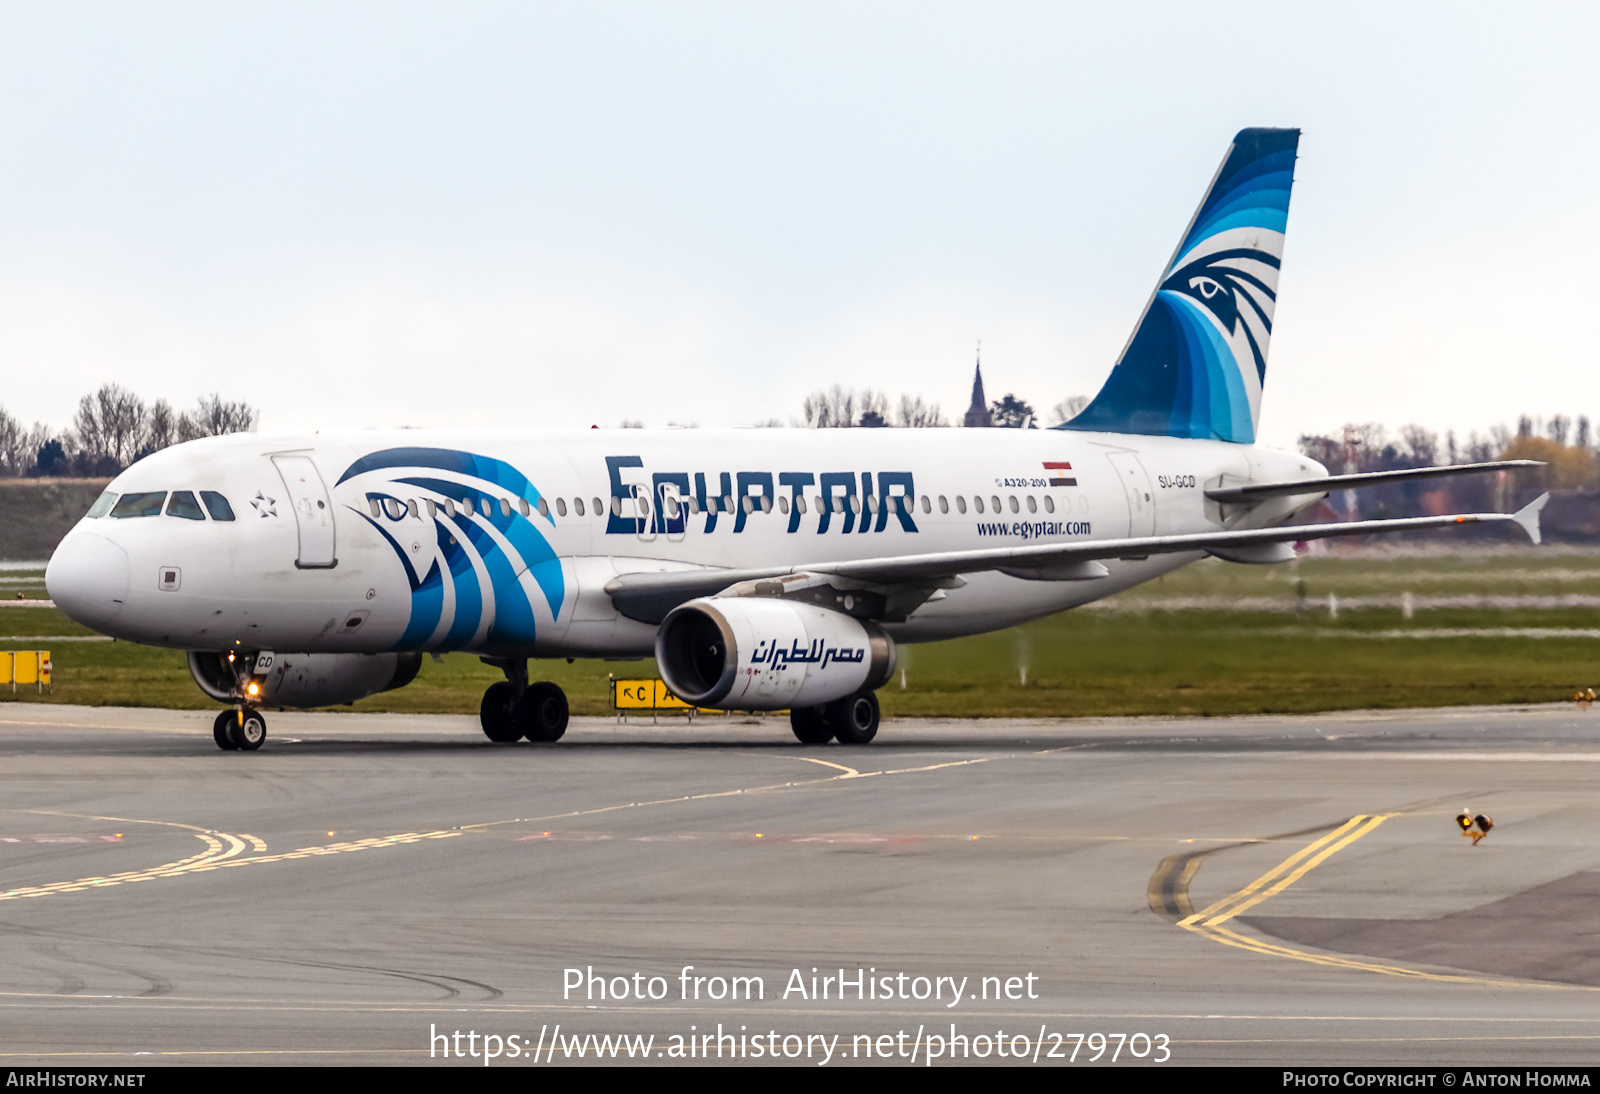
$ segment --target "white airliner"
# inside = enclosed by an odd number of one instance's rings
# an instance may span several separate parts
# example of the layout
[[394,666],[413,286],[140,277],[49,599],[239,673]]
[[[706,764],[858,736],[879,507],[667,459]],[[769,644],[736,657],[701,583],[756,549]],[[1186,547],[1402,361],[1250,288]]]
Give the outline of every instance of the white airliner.
[[1285,521],[1336,488],[1528,464],[1524,461],[1338,477],[1307,457],[1254,444],[1299,131],[1247,128],[1236,137],[1105,386],[1081,414],[1056,430],[930,429],[421,432],[230,436],[181,444],[145,458],[120,475],[57,549],[45,576],[52,599],[75,621],[120,639],[186,650],[198,686],[222,704],[214,736],[222,749],[258,749],[266,735],[261,709],[341,704],[412,681],[426,652],[471,651],[506,673],[482,698],[482,729],[493,741],[556,741],[567,727],[567,698],[553,683],[529,681],[529,658],[655,658],[675,694],[705,708],[790,710],[794,734],[805,743],[867,743],[879,727],[875,690],[892,676],[897,645],[993,631],[1099,599],[1211,554],[1241,564],[1289,560],[1295,541],[1476,522],[1515,521],[1537,542],[1539,500],[1516,514],[1474,514],[1282,527]]

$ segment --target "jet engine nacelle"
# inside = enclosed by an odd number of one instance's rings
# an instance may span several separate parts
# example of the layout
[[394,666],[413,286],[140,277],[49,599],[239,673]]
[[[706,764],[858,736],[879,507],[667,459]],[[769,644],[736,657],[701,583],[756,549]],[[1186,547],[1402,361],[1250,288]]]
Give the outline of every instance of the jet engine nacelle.
[[373,694],[402,687],[411,682],[421,669],[421,653],[354,654],[350,653],[286,654],[281,653],[239,654],[193,651],[187,653],[190,672],[204,693],[224,703],[244,701],[257,706],[306,708],[346,704]]
[[656,635],[656,656],[663,679],[677,696],[695,705],[722,709],[765,710],[815,706],[882,685],[892,676],[896,657],[894,642],[876,626],[832,610],[783,599],[716,597],[689,601],[667,614]]

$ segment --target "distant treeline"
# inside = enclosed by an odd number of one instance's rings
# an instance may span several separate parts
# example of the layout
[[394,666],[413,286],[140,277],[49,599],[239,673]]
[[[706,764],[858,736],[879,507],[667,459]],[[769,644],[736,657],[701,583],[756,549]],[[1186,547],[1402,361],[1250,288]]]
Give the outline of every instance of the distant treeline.
[[[818,390],[805,397],[802,406],[803,420],[792,424],[812,428],[944,428],[952,424],[943,414],[938,404],[925,401],[921,396],[901,395],[896,399],[873,389],[846,389],[836,383],[830,388]],[[1033,405],[1009,392],[988,405],[993,427],[1036,428],[1038,424]],[[1087,399],[1075,398],[1053,407],[1052,424],[1073,416],[1087,404]]]
[[[1323,464],[1333,474],[1382,471],[1508,459],[1533,459],[1547,464],[1544,468],[1412,482],[1356,492],[1352,498],[1337,493],[1325,503],[1339,516],[1353,515],[1374,518],[1432,513],[1499,511],[1522,504],[1546,490],[1572,498],[1585,513],[1596,508],[1584,494],[1600,483],[1600,467],[1588,418],[1559,415],[1546,419],[1523,415],[1514,429],[1502,425],[1461,437],[1451,430],[1442,435],[1414,424],[1391,433],[1379,423],[1347,424],[1338,435],[1303,434],[1298,440],[1299,451]],[[1588,526],[1595,518],[1575,511],[1571,516]]]
[[117,474],[142,457],[176,443],[204,437],[254,430],[260,413],[246,403],[225,401],[217,394],[199,397],[195,409],[179,413],[163,398],[149,404],[118,384],[108,384],[81,398],[70,426],[58,432],[40,421],[27,428],[0,406],[0,477],[108,477]]

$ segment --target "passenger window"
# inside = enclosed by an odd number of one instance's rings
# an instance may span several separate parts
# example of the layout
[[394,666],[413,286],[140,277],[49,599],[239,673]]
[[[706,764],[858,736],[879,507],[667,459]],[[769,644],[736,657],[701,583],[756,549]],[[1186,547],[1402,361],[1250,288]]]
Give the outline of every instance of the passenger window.
[[429,518],[432,519],[436,518],[438,508],[436,503],[430,499],[425,499],[425,506]]
[[763,513],[770,513],[772,508],[773,502],[772,496],[762,495],[759,500],[759,503]]
[[1020,507],[1018,499],[1016,495],[1009,495],[1008,499],[1010,511],[1014,514],[1018,513],[1020,511]]
[[531,512],[530,504],[526,498],[518,498],[518,507],[521,514],[525,518],[529,516]]
[[106,516],[111,510],[117,498],[116,492],[108,490],[101,494],[85,516],[96,519]]
[[613,494],[611,501],[611,515],[621,517],[621,499]]
[[1051,496],[1047,495],[1043,499],[1046,512],[1053,514],[1055,510],[1053,499]]
[[956,496],[956,505],[959,513],[964,515],[967,511],[967,507],[966,502],[963,496]]
[[593,511],[594,515],[599,516],[603,514],[604,508],[600,498],[597,497],[593,499]]
[[938,498],[938,503],[941,514],[949,514],[949,505],[946,496],[940,495]]
[[585,516],[585,505],[584,500],[580,497],[574,499],[574,503],[575,515],[579,517]]
[[861,501],[858,495],[850,495],[848,499],[850,510],[854,514],[859,514],[861,511]]
[[191,491],[177,491],[172,494],[166,509],[167,515],[192,520],[205,520],[204,514]]
[[493,516],[494,508],[494,504],[492,500],[486,497],[480,499],[479,506],[482,514],[485,518],[489,518]]
[[925,514],[931,513],[931,504],[929,496],[923,495],[921,499],[922,512]]
[[781,496],[778,499],[778,505],[781,514],[788,514],[789,510],[789,503],[787,497]]
[[1026,502],[1029,513],[1035,513],[1038,511],[1035,497],[1029,494],[1026,498]]
[[380,506],[380,500],[375,497],[369,497],[368,500],[370,516],[375,520],[379,518],[381,513]]
[[567,506],[564,498],[556,498],[556,508],[558,516],[565,517],[567,514]]
[[973,500],[973,504],[976,512],[980,514],[985,512],[984,502],[981,496],[975,496]]
[[998,514],[1002,512],[1001,503],[998,496],[991,496],[990,502],[991,501],[994,512]]
[[453,499],[446,498],[444,502],[445,509],[447,516],[454,518],[456,515],[456,508]]
[[541,517],[549,518],[550,510],[546,499],[542,497],[536,502],[536,507]]
[[131,493],[123,495],[111,510],[110,517],[119,519],[137,517],[155,516],[160,514],[167,496],[166,492],[153,492]]
[[502,518],[508,518],[511,514],[511,505],[509,499],[502,497],[500,500],[500,510]]
[[406,503],[407,507],[407,511],[411,519],[419,519],[418,503],[415,499],[411,499]]
[[797,512],[803,515],[808,512],[808,507],[804,495],[797,494],[795,500],[795,505]]

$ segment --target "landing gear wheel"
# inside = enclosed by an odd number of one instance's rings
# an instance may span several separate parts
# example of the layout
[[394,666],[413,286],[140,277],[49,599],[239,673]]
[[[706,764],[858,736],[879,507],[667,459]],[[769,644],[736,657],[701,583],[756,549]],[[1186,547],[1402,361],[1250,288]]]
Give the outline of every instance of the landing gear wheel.
[[266,727],[264,718],[258,711],[246,710],[241,723],[236,714],[229,723],[228,735],[235,748],[247,751],[258,750],[266,739]]
[[791,728],[796,738],[803,744],[816,745],[825,744],[834,738],[834,729],[827,721],[825,716],[826,708],[820,706],[792,708],[790,712]]
[[219,748],[225,751],[237,750],[238,745],[234,743],[231,730],[237,725],[238,713],[233,710],[224,710],[218,714],[214,722],[213,730],[215,742]]
[[837,740],[842,744],[867,744],[874,739],[879,725],[880,713],[878,702],[873,691],[862,691],[828,705],[826,709],[828,723],[831,727]]
[[567,727],[569,716],[567,698],[559,686],[549,682],[539,682],[529,686],[515,712],[516,718],[529,742],[555,742],[562,737]]
[[514,715],[517,698],[517,690],[510,682],[498,682],[490,686],[485,692],[480,709],[480,719],[483,731],[490,740],[499,743],[512,743],[523,737],[523,728]]

